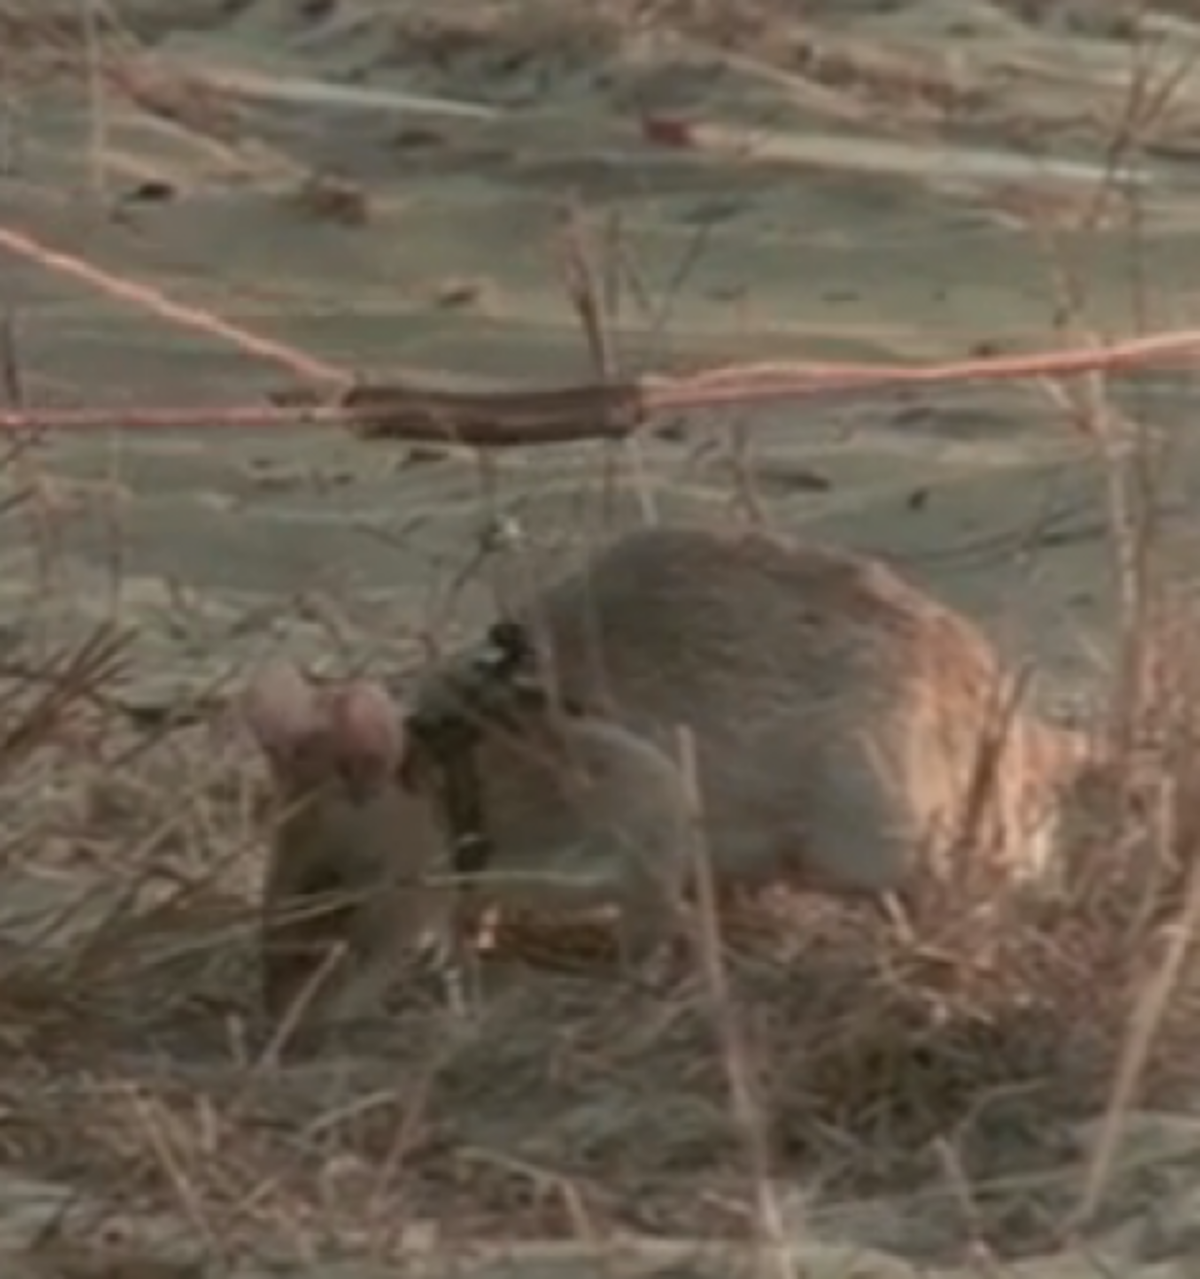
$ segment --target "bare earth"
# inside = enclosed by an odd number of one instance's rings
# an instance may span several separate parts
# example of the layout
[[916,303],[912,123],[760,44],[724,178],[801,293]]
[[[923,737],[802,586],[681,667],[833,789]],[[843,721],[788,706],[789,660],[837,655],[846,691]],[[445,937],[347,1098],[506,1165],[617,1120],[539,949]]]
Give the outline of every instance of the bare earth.
[[[1200,53],[1200,5],[1151,6],[1138,47],[1110,3],[898,2],[452,0],[121,0],[97,11],[104,85],[90,104],[76,4],[0,2],[0,224],[351,372],[552,386],[591,377],[594,363],[561,284],[562,211],[577,206],[614,286],[613,347],[619,369],[669,371],[758,358],[945,360],[1194,323],[1200,279],[1200,78],[1185,75],[1128,155],[1109,205],[1095,206],[1139,59],[1161,85]],[[7,781],[5,911],[15,935],[39,934],[29,914],[81,896],[87,909],[62,935],[92,928],[131,884],[144,944],[136,961],[105,932],[72,972],[77,998],[53,1009],[26,959],[1,972],[0,1109],[0,1241],[14,1248],[63,1211],[120,1215],[112,1249],[152,1228],[255,1273],[256,1258],[330,1257],[314,1274],[449,1273],[568,1277],[602,1272],[586,1233],[629,1239],[613,1273],[748,1274],[744,1257],[690,1257],[693,1238],[743,1238],[753,1195],[703,1016],[644,1005],[606,976],[532,976],[478,1026],[453,1029],[427,1008],[398,1021],[396,1041],[338,1060],[250,1070],[255,1014],[247,921],[262,845],[249,815],[260,776],[243,739],[222,722],[146,745],[144,726],[78,731],[51,762],[27,764]],[[1105,675],[1116,628],[1104,470],[1095,446],[1043,385],[880,394],[674,422],[635,445],[517,449],[494,455],[356,441],[329,428],[53,435],[9,460],[0,533],[0,665],[112,618],[131,630],[119,699],[141,715],[212,690],[217,702],[247,663],[276,648],[335,672],[362,665],[401,678],[432,643],[485,618],[497,594],[647,515],[756,519],[886,556],[1040,662],[1054,706],[1078,714]],[[1102,1089],[1059,1116],[1005,1102],[998,1078],[900,1133],[850,1123],[788,1094],[769,1131],[787,1233],[812,1276],[967,1275],[984,1243],[1007,1274],[1049,1279],[1108,1273],[1167,1279],[1200,1266],[1200,1128],[1181,1095],[1143,1097],[1095,1229],[1065,1246],[1053,1226],[1077,1200]],[[294,382],[289,372],[1,251],[0,301],[10,322],[4,384],[28,406],[240,405]],[[1111,386],[1119,439],[1144,426],[1167,450],[1159,517],[1168,566],[1190,591],[1200,466],[1188,379],[1161,372]],[[723,153],[655,146],[638,125],[647,115],[719,126],[738,143]],[[5,1263],[7,1275],[184,1275],[201,1271],[79,1270],[58,1245]],[[519,520],[530,561],[480,556],[495,518]],[[805,991],[759,1002],[766,1038],[799,1024]],[[347,183],[349,218],[312,200],[313,177]],[[163,899],[207,877],[220,885],[187,898],[190,943]]]

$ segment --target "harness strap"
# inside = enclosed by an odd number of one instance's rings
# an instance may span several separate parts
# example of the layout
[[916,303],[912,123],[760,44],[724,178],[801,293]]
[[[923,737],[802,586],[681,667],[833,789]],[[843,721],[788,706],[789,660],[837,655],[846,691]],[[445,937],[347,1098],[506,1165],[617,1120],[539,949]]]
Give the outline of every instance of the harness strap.
[[[469,664],[465,678],[453,683],[451,706],[436,705],[409,715],[407,729],[416,743],[421,762],[430,766],[450,838],[452,867],[457,876],[470,877],[486,869],[494,854],[494,839],[487,826],[483,789],[479,771],[478,748],[485,734],[499,728],[520,736],[523,712],[544,710],[551,698],[538,677],[536,656],[526,628],[520,622],[501,620],[489,629],[486,640]],[[564,699],[562,709],[568,715],[581,713],[578,704]]]
[[408,730],[416,747],[416,766],[427,770],[434,787],[450,839],[452,868],[457,875],[469,875],[485,869],[492,856],[492,842],[486,830],[483,799],[478,770],[477,748],[484,728],[470,712],[449,714],[439,710],[436,714],[416,713],[409,717]]
[[534,650],[524,625],[503,619],[492,625],[482,646],[470,662],[465,679],[456,682],[452,707],[436,706],[410,714],[407,727],[432,770],[451,844],[451,860],[455,875],[468,876],[482,872],[492,860],[494,841],[487,829],[477,751],[482,735],[498,722],[513,727],[514,700],[536,689]]

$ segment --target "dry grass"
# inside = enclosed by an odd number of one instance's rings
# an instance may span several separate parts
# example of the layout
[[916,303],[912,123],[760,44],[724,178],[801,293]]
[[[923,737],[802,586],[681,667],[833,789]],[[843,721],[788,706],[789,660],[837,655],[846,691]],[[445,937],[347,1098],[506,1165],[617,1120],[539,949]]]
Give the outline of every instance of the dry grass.
[[[263,836],[256,818],[257,763],[220,709],[185,728],[130,709],[117,639],[104,633],[71,650],[8,655],[0,675],[0,783],[6,817],[0,901],[22,901],[32,877],[57,875],[86,886],[79,901],[26,921],[0,955],[0,1146],[6,1164],[91,1192],[105,1207],[173,1210],[212,1254],[228,1257],[271,1236],[302,1252],[327,1246],[380,1255],[402,1251],[425,1225],[459,1239],[601,1236],[613,1227],[691,1237],[751,1234],[764,1196],[746,1173],[746,1115],[729,1106],[732,1052],[742,1099],[756,1109],[771,1177],[820,1187],[831,1197],[873,1195],[942,1180],[970,1192],[953,1233],[1010,1254],[1046,1245],[1066,1221],[1104,1215],[1103,1183],[1114,1170],[1100,1149],[1084,1205],[1036,1174],[1061,1162],[1063,1126],[1115,1103],[1122,1112],[1151,1092],[1160,1106],[1191,1083],[1200,1042],[1200,987],[1186,964],[1200,818],[1193,775],[1200,724],[1200,662],[1188,642],[1197,620],[1155,583],[1151,527],[1132,508],[1152,504],[1113,452],[1114,525],[1120,563],[1128,574],[1123,658],[1112,686],[1111,770],[1098,782],[1094,825],[1083,836],[1064,901],[1000,913],[989,895],[956,883],[918,894],[906,929],[849,906],[782,898],[746,904],[708,976],[687,974],[668,995],[624,987],[601,958],[572,975],[531,964],[495,994],[477,1024],[457,1025],[414,992],[385,1039],[327,1059],[264,1065],[253,955],[254,892]],[[737,1044],[713,1009],[713,971],[728,981],[724,1006],[736,1010]],[[1100,396],[1080,409],[1099,444],[1107,439]]]
[[[259,769],[228,743],[213,768],[215,726],[196,727],[131,756],[128,725],[107,723],[91,703],[86,745],[72,744],[58,721],[40,729],[40,750],[7,770],[5,786],[22,840],[5,862],[11,897],[47,848],[68,846],[102,872],[83,914],[39,920],[0,968],[5,1052],[0,1087],[20,1108],[4,1132],[5,1162],[125,1205],[180,1210],[208,1244],[232,1251],[268,1235],[388,1252],[406,1223],[437,1221],[460,1237],[569,1238],[619,1227],[675,1235],[740,1236],[752,1227],[755,1194],[743,1175],[742,1135],[727,1102],[727,1062],[704,982],[688,976],[668,995],[625,988],[602,959],[575,975],[533,966],[497,991],[477,1025],[455,1026],[434,1002],[401,1007],[386,1042],[356,1044],[353,1057],[264,1066],[254,987],[250,895],[260,842],[246,790]],[[854,909],[784,898],[752,905],[730,931],[729,993],[741,1030],[738,1055],[762,1123],[772,1177],[820,1185],[833,1198],[890,1193],[943,1176],[947,1157],[981,1199],[973,1231],[1006,1253],[1046,1244],[1058,1223],[1050,1207],[1038,1225],[1013,1228],[1011,1196],[988,1194],[989,1182],[1048,1169],[1060,1160],[1063,1125],[1102,1110],[1130,1018],[1159,963],[1180,909],[1195,812],[1179,801],[1170,815],[1171,847],[1155,827],[1159,796],[1190,796],[1190,743],[1200,699],[1174,695],[1149,712],[1167,763],[1120,824],[1097,830],[1072,897],[1035,918],[978,909],[962,893],[917,901],[910,934]],[[1177,988],[1136,1081],[1161,1104],[1191,1082],[1200,1029],[1194,979]],[[21,798],[56,780],[63,803],[23,823]],[[122,757],[119,790],[108,771]]]

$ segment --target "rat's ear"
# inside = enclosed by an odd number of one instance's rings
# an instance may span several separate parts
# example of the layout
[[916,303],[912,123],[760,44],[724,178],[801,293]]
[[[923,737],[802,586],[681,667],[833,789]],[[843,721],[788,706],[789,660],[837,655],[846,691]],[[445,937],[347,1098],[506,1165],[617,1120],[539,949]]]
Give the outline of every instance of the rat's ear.
[[328,711],[334,751],[342,769],[365,783],[377,785],[389,780],[395,775],[404,752],[406,736],[400,709],[383,686],[373,682],[353,681],[333,691],[330,696]]
[[259,746],[272,761],[283,762],[293,756],[299,748],[321,730],[324,718],[321,700],[317,690],[294,664],[279,659],[260,669],[251,679],[240,699],[241,712]]

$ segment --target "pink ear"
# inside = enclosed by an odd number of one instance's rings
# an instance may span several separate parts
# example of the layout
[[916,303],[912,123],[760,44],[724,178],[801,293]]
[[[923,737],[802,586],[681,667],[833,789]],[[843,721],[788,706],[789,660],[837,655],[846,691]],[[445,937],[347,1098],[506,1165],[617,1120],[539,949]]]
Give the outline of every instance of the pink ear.
[[340,761],[364,779],[383,781],[395,772],[403,750],[405,735],[400,710],[382,685],[363,681],[353,681],[335,690],[330,695],[328,711],[335,751]]
[[242,713],[261,749],[272,758],[279,759],[293,753],[299,745],[323,727],[323,715],[320,697],[316,689],[292,663],[281,660],[267,665],[253,677],[241,698]]

